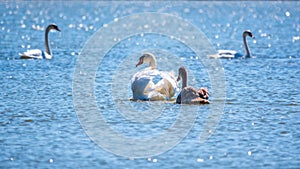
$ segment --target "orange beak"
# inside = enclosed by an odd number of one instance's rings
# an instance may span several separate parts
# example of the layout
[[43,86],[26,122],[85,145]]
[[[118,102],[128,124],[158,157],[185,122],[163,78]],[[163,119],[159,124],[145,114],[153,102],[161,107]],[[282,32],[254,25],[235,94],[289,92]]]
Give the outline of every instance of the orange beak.
[[137,62],[136,67],[142,64],[143,64],[143,58],[140,58],[138,64]]

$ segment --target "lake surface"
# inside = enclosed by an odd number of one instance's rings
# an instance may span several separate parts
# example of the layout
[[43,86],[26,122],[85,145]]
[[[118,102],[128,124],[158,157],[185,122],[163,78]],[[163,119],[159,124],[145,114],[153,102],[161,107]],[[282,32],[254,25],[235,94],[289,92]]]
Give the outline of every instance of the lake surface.
[[[300,3],[296,1],[284,2],[271,1],[267,2],[254,1],[250,2],[186,2],[182,1],[168,2],[114,2],[109,1],[99,2],[86,2],[76,1],[60,2],[52,1],[0,2],[0,75],[0,168],[273,168],[300,168],[300,28]],[[177,105],[172,102],[131,102],[130,76],[147,66],[135,67],[141,52],[151,51],[157,55],[157,67],[161,70],[177,72],[178,67],[184,65],[189,69],[189,84],[197,87],[206,86],[211,92],[210,105],[193,106],[189,105]],[[204,36],[198,43],[210,42],[206,48],[237,50],[243,54],[242,31],[250,29],[256,39],[247,38],[253,58],[228,60],[206,59],[204,55],[200,56],[188,45],[179,39],[180,33],[174,33],[172,24],[168,26],[169,20],[157,20],[161,25],[162,30],[169,29],[174,37],[163,34],[149,32],[133,34],[122,38],[116,37],[109,41],[101,41],[100,33],[124,21],[138,31],[139,20],[125,20],[130,16],[147,13],[172,16],[197,28]],[[21,60],[18,55],[28,49],[44,49],[44,29],[50,23],[56,23],[62,32],[50,32],[49,38],[53,56],[53,60]],[[85,98],[95,98],[98,113],[106,123],[88,124],[96,128],[85,128],[86,122],[81,119],[80,109],[89,104]],[[80,69],[85,66],[81,59],[92,58],[89,64],[98,66],[92,74],[94,79],[92,92],[78,99],[76,91],[85,90],[89,71]],[[221,82],[213,78],[206,65],[213,62],[220,63],[224,78]],[[115,42],[102,58],[92,51],[101,50],[101,47],[87,53],[91,43],[102,46]],[[225,85],[225,100],[217,96],[218,89],[211,85],[216,81]],[[214,125],[209,131],[205,125],[211,118],[215,118]],[[145,138],[150,138],[136,151],[134,145]],[[85,117],[88,122],[94,120],[90,113],[94,111],[91,106]],[[113,132],[106,132],[105,125],[120,135],[124,138],[119,140]],[[112,38],[119,29],[104,34]],[[214,108],[220,108],[222,113],[213,114]],[[203,133],[209,134],[207,139],[203,140]],[[129,144],[126,140],[136,140]],[[97,142],[98,137],[104,141]],[[193,32],[187,29],[182,32]],[[149,24],[143,28],[148,29]],[[180,126],[176,128],[177,121]]]

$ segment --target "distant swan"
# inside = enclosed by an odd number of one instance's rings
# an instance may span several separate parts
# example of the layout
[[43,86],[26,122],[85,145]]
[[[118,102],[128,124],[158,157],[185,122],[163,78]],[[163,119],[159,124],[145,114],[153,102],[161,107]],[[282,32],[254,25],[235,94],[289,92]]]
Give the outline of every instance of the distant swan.
[[149,67],[136,73],[134,75],[131,80],[131,87],[133,94],[133,99],[136,100],[146,100],[151,101],[164,100],[168,100],[173,97],[176,91],[177,87],[176,79],[175,79],[174,75],[170,72],[166,72],[160,71],[156,69],[156,61],[155,56],[151,53],[144,53],[139,59],[139,61],[136,66],[136,67],[144,63],[149,63]]
[[246,57],[251,57],[250,51],[247,43],[246,37],[248,36],[252,38],[254,38],[253,34],[248,30],[247,30],[243,32],[243,41],[245,49],[245,55],[241,54],[236,51],[232,50],[218,50],[218,54],[212,55],[208,55],[212,58],[236,58],[243,57],[248,58]]
[[42,58],[48,59],[52,59],[52,55],[50,50],[48,38],[49,31],[53,29],[57,31],[61,31],[60,30],[57,25],[53,24],[51,24],[47,26],[45,33],[45,44],[46,50],[45,52],[39,49],[36,49],[28,50],[22,54],[20,52],[19,54],[22,60],[23,59],[44,59]]
[[178,72],[178,76],[177,81],[180,81],[182,78],[182,90],[178,96],[177,95],[176,103],[181,104],[209,104],[208,97],[209,99],[209,94],[208,89],[205,88],[201,88],[197,90],[194,88],[190,86],[187,86],[187,71],[185,67],[180,67]]

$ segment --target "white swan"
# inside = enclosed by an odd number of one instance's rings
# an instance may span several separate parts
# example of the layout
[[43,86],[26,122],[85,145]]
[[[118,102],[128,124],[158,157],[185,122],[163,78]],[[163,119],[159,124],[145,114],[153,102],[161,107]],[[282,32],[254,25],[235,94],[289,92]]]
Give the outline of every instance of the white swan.
[[21,58],[22,59],[44,59],[42,58],[48,59],[52,59],[52,56],[49,45],[48,37],[49,31],[53,29],[57,31],[61,31],[60,30],[57,25],[53,24],[49,24],[51,25],[48,25],[45,31],[45,43],[46,51],[43,51],[39,49],[36,49],[28,50],[22,54],[20,52],[19,55]]
[[178,72],[178,76],[177,81],[180,81],[182,78],[182,90],[178,96],[177,95],[176,103],[181,104],[209,104],[208,97],[209,99],[209,94],[208,89],[204,88],[203,87],[197,90],[194,88],[190,86],[187,86],[187,71],[185,67],[180,67]]
[[174,73],[160,71],[156,69],[156,61],[155,56],[151,53],[144,53],[139,59],[139,61],[136,67],[144,63],[149,63],[149,67],[144,69],[145,70],[140,71],[135,74],[134,75],[131,80],[131,87],[133,94],[133,99],[136,100],[147,100],[151,101],[162,100],[168,100],[173,97],[176,91],[177,87],[176,78],[175,80]]
[[232,58],[247,57],[251,57],[250,51],[247,43],[246,37],[248,36],[252,38],[254,38],[253,34],[248,30],[247,30],[243,32],[243,41],[245,49],[245,55],[241,54],[236,51],[232,50],[218,50],[218,54],[210,55],[209,56],[209,57],[214,58]]

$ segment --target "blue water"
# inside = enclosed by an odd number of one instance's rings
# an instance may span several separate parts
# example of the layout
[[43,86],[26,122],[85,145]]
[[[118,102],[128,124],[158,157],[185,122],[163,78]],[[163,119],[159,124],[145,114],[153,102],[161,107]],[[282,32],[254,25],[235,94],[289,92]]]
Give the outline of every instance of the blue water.
[[[181,1],[169,2],[82,2],[78,1],[70,2],[31,2],[0,2],[0,75],[0,168],[300,168],[300,90],[300,3],[296,1],[284,2],[273,1],[269,2],[185,2]],[[221,60],[226,80],[226,99],[224,111],[219,122],[209,138],[203,144],[198,139],[204,129],[203,125],[209,116],[210,108],[218,103],[208,75],[202,62],[188,46],[172,38],[155,34],[133,35],[116,43],[104,57],[96,73],[94,93],[99,111],[112,129],[129,138],[140,138],[157,135],[170,127],[178,117],[178,111],[182,106],[167,102],[132,102],[128,76],[144,67],[135,68],[139,53],[149,50],[157,54],[158,68],[175,71],[182,64],[188,68],[190,73],[190,86],[206,86],[211,92],[211,105],[196,106],[184,106],[185,110],[197,110],[197,117],[187,135],[177,144],[167,151],[139,158],[117,155],[100,146],[89,137],[79,121],[75,107],[73,88],[74,71],[76,67],[82,50],[89,39],[100,29],[126,16],[145,12],[167,13],[184,19],[202,31],[215,49],[230,49],[244,52],[241,36],[243,30],[250,29],[255,36],[255,39],[248,39],[250,49],[255,58],[245,59]],[[54,56],[52,60],[20,60],[17,53],[36,48],[44,49],[44,30],[48,23],[56,23],[62,32],[50,32],[51,49]],[[135,109],[140,111],[139,117],[143,117],[145,110],[153,109],[153,119],[140,123],[127,120],[118,108],[119,103],[129,104]],[[115,77],[125,79],[124,84],[116,85]],[[127,150],[125,145],[116,145],[116,149]],[[119,91],[127,91],[126,97]],[[122,72],[119,77],[115,73],[119,71]],[[179,59],[171,59],[175,54]],[[168,64],[168,59],[173,61]],[[120,90],[114,90],[120,86]],[[149,145],[153,144],[150,140]]]

